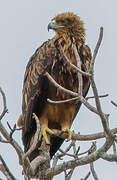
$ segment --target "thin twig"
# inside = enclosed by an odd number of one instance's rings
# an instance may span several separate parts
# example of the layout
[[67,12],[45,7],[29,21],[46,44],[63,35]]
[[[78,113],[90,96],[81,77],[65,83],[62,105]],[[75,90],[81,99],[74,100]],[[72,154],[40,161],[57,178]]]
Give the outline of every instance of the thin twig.
[[97,113],[95,114],[99,115],[99,113],[95,107],[94,107],[90,104],[88,102],[82,95],[80,98],[80,101],[92,112]]
[[95,141],[93,142],[92,143],[92,144],[89,150],[88,149],[88,154],[90,154],[96,151],[97,147],[96,145],[96,141]]
[[9,134],[2,124],[0,120],[0,131],[4,137],[8,142],[11,142],[9,143],[13,146],[17,153],[18,154],[20,163],[21,163],[22,159],[23,150],[21,148],[17,142],[13,139],[12,138],[12,142]]
[[10,133],[10,137],[12,140],[12,137],[15,131],[22,129],[20,128],[21,129],[18,128],[17,130],[16,125],[15,123],[12,129],[11,127],[8,121],[7,120],[7,124],[11,132]]
[[68,173],[65,171],[64,170],[65,176],[65,180],[70,180],[73,174],[73,172],[75,168],[72,168]]
[[[75,56],[77,64],[77,66],[81,71],[81,60],[79,54],[75,45],[76,44],[72,44]],[[82,97],[83,83],[82,74],[79,72],[78,73],[78,80],[79,84],[78,88],[78,92]]]
[[111,101],[112,104],[116,107],[117,107],[117,104],[113,101]]
[[57,154],[57,156],[60,160],[60,158],[66,155],[73,157],[75,157],[73,155],[66,153],[72,148],[73,144],[73,140],[65,150],[64,152],[62,149],[60,149],[58,150],[62,153],[61,154]]
[[92,175],[94,178],[94,180],[99,180],[95,170],[94,167],[93,161],[91,164],[90,162],[90,168]]
[[100,30],[99,38],[95,48],[94,51],[93,55],[90,66],[90,69],[91,75],[94,67],[95,59],[97,55],[98,51],[102,41],[103,35],[103,27],[101,27]]
[[9,143],[11,142],[4,140],[0,135],[0,142],[3,143]]
[[69,171],[68,175],[67,180],[70,180],[73,174],[75,168],[73,168]]
[[61,50],[63,54],[64,57],[66,57],[62,59],[75,70],[75,71],[80,73],[85,76],[90,76],[90,74],[81,70],[81,69],[77,67],[69,61],[68,57],[66,56],[62,49],[61,47]]
[[50,103],[55,104],[59,104],[68,102],[72,101],[77,100],[77,101],[81,99],[78,97],[74,97],[76,98],[66,99],[67,100],[54,101],[48,98],[47,101]]
[[100,31],[100,33],[98,41],[95,48],[93,56],[91,62],[90,69],[89,73],[93,75],[91,76],[90,77],[90,81],[94,95],[95,99],[96,106],[100,117],[102,122],[103,127],[105,132],[108,136],[113,136],[113,135],[110,130],[108,126],[108,116],[105,115],[102,111],[102,110],[99,98],[97,89],[94,79],[94,75],[93,73],[94,69],[94,65],[95,59],[97,54],[102,40],[103,34],[103,29],[101,26]]
[[[98,98],[103,98],[108,96],[110,95],[107,94],[103,95],[99,95]],[[90,96],[85,98],[87,100],[96,98],[94,96]]]
[[16,179],[9,169],[7,165],[3,159],[1,155],[0,156],[0,162],[1,160],[0,167],[0,171],[2,171],[2,173],[6,176],[7,180],[16,180]]
[[86,177],[80,180],[87,180],[89,177],[91,173],[89,171],[88,174],[85,176]]
[[59,159],[57,155],[55,155],[53,159],[52,168],[56,166]]
[[81,102],[91,111],[97,114],[99,114],[95,107],[94,107],[88,103],[84,97],[80,95],[78,94],[80,93],[76,93],[72,91],[65,88],[64,88],[56,82],[48,72],[45,73],[45,74],[48,78],[55,86],[57,88],[73,96],[75,96],[79,97]]
[[0,121],[8,111],[6,103],[6,98],[5,94],[0,86],[0,92],[2,96],[3,102],[3,110],[0,116]]
[[[28,167],[32,170],[30,166],[29,159],[26,158],[24,162],[23,163],[23,159],[24,153],[22,149],[19,145],[13,138],[11,139],[10,135],[7,131],[3,125],[1,121],[0,122],[0,131],[3,136],[7,141],[8,142],[13,146],[16,151],[19,158],[19,162],[21,166],[22,165],[25,169],[25,167]],[[0,93],[2,94],[3,102],[3,110],[1,115],[0,116],[0,120],[1,120],[8,110],[7,111],[6,98],[5,94],[1,88],[0,89]],[[15,126],[14,127],[15,129]]]
[[57,88],[60,90],[61,90],[73,96],[79,96],[79,94],[65,88],[58,84],[47,71],[45,74],[47,77],[55,86]]
[[115,141],[113,144],[113,153],[117,154],[115,153],[117,153]]

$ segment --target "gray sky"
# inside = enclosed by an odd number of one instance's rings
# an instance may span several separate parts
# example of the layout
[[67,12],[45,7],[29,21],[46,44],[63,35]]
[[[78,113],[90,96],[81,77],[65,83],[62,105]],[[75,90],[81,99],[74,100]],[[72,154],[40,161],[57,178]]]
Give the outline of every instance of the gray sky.
[[[71,0],[73,1],[65,0],[52,0],[48,1],[44,0],[41,1],[37,0],[3,0],[5,1],[0,0],[0,85],[6,93],[8,108],[9,112],[2,121],[6,124],[7,120],[12,126],[16,122],[21,111],[21,101],[22,95],[21,95],[23,79],[25,68],[29,58],[41,43],[52,37],[55,33],[47,31],[47,26],[50,21],[56,14],[67,11],[73,12],[79,15],[85,23],[86,33],[86,43],[90,46],[93,51],[98,38],[100,25],[104,27],[104,38],[98,55],[96,59],[95,68],[95,78],[99,93],[100,94],[104,94],[109,93],[109,98],[101,100],[104,112],[110,113],[110,127],[112,128],[117,127],[117,123],[116,119],[117,109],[110,104],[110,100],[116,100],[117,96],[117,87],[116,83],[117,71],[117,63],[116,56],[117,48],[116,44],[117,40],[117,20],[116,22],[117,14],[117,0],[89,0],[85,1],[81,0]],[[93,133],[102,131],[100,120],[97,116],[90,112],[83,106],[82,107],[72,127],[75,131],[84,134]],[[0,144],[0,152],[11,170],[17,178],[18,180],[22,180],[21,169],[18,163],[17,155],[10,145],[4,145]],[[113,179],[117,179],[117,167],[115,163],[108,163],[99,159],[98,161],[94,163],[96,171],[100,179],[104,179],[108,180]],[[76,169],[72,179],[79,180],[87,174],[89,170],[89,166],[83,166]],[[81,145],[81,151],[85,150],[90,147],[91,142],[80,143],[79,141],[78,145]],[[18,131],[14,137],[17,138],[19,143],[21,144],[21,135]],[[64,175],[60,175],[53,178],[56,180],[60,179]],[[97,141],[98,148],[104,141]],[[90,89],[89,96],[92,92]],[[0,177],[3,177],[0,172]],[[89,180],[93,179],[91,176]],[[63,147],[65,147],[66,143]],[[1,111],[1,104],[0,109]]]

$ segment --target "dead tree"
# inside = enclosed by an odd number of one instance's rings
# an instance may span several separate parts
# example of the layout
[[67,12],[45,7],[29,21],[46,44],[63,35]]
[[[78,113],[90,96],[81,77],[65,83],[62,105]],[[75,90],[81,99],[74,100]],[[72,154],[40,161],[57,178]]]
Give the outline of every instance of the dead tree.
[[[116,146],[117,140],[115,135],[117,132],[117,128],[111,129],[109,127],[109,115],[104,113],[103,112],[100,101],[100,98],[108,96],[107,94],[99,97],[97,88],[94,79],[94,67],[95,59],[99,49],[102,40],[103,34],[103,29],[101,26],[99,38],[97,44],[95,48],[90,67],[87,66],[87,72],[83,72],[81,69],[81,63],[80,58],[75,45],[73,43],[73,49],[76,57],[77,63],[77,67],[70,63],[69,59],[65,55],[63,51],[66,61],[78,74],[79,85],[79,89],[78,93],[73,92],[60,86],[50,75],[47,71],[44,75],[59,89],[73,96],[74,98],[63,101],[52,101],[51,99],[47,99],[48,102],[53,103],[63,103],[76,100],[80,101],[91,111],[99,116],[101,120],[103,131],[95,134],[90,134],[86,135],[76,134],[73,132],[72,136],[72,140],[69,146],[65,150],[59,149],[59,153],[56,154],[53,159],[52,167],[50,167],[50,157],[49,152],[50,146],[46,144],[43,139],[40,148],[40,155],[30,162],[28,157],[35,148],[38,142],[38,139],[40,128],[39,122],[37,118],[36,114],[33,114],[37,124],[37,130],[35,134],[34,141],[28,152],[24,153],[22,149],[18,143],[14,139],[12,135],[16,131],[21,129],[17,129],[16,125],[12,128],[9,123],[7,123],[10,130],[9,134],[6,129],[2,123],[2,119],[7,112],[7,107],[6,98],[4,92],[0,87],[0,92],[2,96],[3,100],[3,110],[0,116],[0,131],[1,133],[0,138],[0,142],[4,144],[4,143],[8,143],[14,148],[19,159],[19,164],[22,166],[24,179],[27,180],[34,178],[42,180],[52,179],[55,176],[63,172],[64,172],[65,176],[65,180],[69,180],[73,178],[72,177],[73,172],[76,167],[85,165],[90,164],[90,170],[87,174],[82,180],[86,180],[91,174],[95,180],[98,180],[98,177],[95,171],[93,163],[97,160],[101,158],[107,161],[113,162],[117,162],[117,157]],[[91,87],[93,92],[93,96],[85,98],[82,95],[82,76],[89,76],[90,80]],[[8,180],[16,180],[15,176],[10,171],[1,155],[0,156],[0,171],[5,175]],[[92,144],[90,148],[84,152],[80,152],[80,147],[76,147],[76,141],[92,141]],[[54,136],[58,136],[64,139],[67,138],[67,134],[53,128]],[[99,148],[96,147],[96,140],[100,139],[104,137],[105,141],[104,144]],[[67,156],[73,159],[65,162],[63,162],[58,164],[58,160],[66,156]],[[91,105],[87,100],[93,98],[95,102],[95,107]],[[108,154],[107,151],[113,146],[113,154]],[[110,101],[115,106],[117,106],[116,102]],[[73,153],[68,152],[72,149]]]

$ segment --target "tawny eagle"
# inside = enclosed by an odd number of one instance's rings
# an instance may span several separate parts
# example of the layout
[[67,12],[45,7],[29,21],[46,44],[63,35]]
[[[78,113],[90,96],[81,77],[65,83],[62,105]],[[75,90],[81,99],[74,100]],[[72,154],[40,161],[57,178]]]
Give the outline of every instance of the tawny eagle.
[[[50,143],[50,157],[52,157],[57,151],[63,142],[64,140],[60,138],[52,135],[49,141],[46,133],[53,134],[52,129],[58,129],[64,132],[68,133],[68,138],[70,141],[72,134],[70,128],[75,117],[78,112],[82,102],[74,101],[58,104],[53,104],[48,102],[47,99],[48,98],[55,101],[68,99],[72,98],[72,96],[62,91],[57,89],[48,79],[45,75],[45,72],[48,72],[58,84],[74,92],[78,92],[78,87],[79,85],[77,72],[73,70],[73,68],[64,61],[63,51],[68,58],[72,64],[77,65],[77,63],[73,48],[73,43],[75,44],[81,59],[81,65],[82,71],[87,71],[87,64],[90,64],[91,60],[91,52],[89,47],[85,43],[85,31],[84,27],[83,22],[80,17],[70,12],[66,12],[56,15],[51,21],[48,26],[48,29],[53,29],[55,32],[55,36],[51,39],[45,42],[38,48],[34,54],[30,59],[27,65],[25,74],[24,79],[23,92],[22,109],[22,113],[19,118],[18,124],[21,128],[22,125],[22,137],[25,153],[29,149],[33,140],[34,135],[36,131],[36,124],[35,120],[32,116],[33,112],[38,116],[41,128],[39,138],[40,141],[42,137],[45,139],[46,143]],[[83,75],[83,96],[85,97],[88,91],[90,85],[89,78]],[[39,147],[31,155],[30,160],[31,160],[38,155]],[[60,47],[62,47],[62,52]]]

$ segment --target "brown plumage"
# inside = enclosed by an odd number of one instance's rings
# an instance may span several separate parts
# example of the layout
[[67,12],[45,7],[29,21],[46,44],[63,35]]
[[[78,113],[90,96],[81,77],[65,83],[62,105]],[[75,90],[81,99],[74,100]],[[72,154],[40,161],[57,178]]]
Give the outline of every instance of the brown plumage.
[[[48,26],[48,29],[53,29],[56,34],[53,38],[42,44],[36,51],[29,61],[28,66],[27,64],[24,80],[23,92],[22,109],[22,113],[18,121],[18,125],[23,127],[22,137],[25,153],[29,148],[33,139],[34,134],[36,130],[36,122],[32,117],[32,113],[35,113],[38,117],[40,122],[41,128],[39,139],[41,139],[43,135],[46,142],[51,144],[50,153],[51,158],[60,147],[63,141],[63,139],[56,137],[52,137],[49,142],[46,136],[46,132],[52,134],[52,129],[57,129],[65,131],[68,133],[68,139],[71,139],[71,132],[69,129],[76,115],[79,110],[81,103],[74,101],[69,102],[60,104],[51,104],[47,102],[47,98],[54,100],[63,100],[67,99],[72,98],[71,95],[67,94],[62,91],[56,89],[56,88],[48,79],[44,74],[47,72],[62,86],[66,88],[75,92],[78,92],[78,78],[77,74],[70,66],[65,63],[63,54],[60,49],[61,46],[66,56],[69,58],[70,62],[76,65],[76,60],[72,46],[74,42],[76,46],[81,59],[82,66],[82,70],[86,72],[86,65],[90,64],[91,58],[91,53],[89,47],[85,43],[85,31],[83,25],[83,23],[79,17],[72,13],[68,12],[69,13],[63,13],[56,16],[55,17]],[[87,76],[83,77],[83,96],[85,97],[88,91],[89,87],[89,80]],[[31,154],[30,161],[38,154],[38,148]]]

